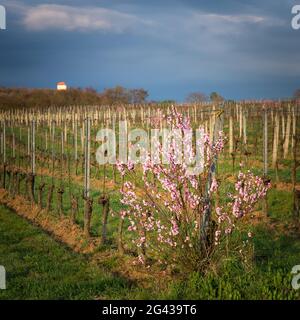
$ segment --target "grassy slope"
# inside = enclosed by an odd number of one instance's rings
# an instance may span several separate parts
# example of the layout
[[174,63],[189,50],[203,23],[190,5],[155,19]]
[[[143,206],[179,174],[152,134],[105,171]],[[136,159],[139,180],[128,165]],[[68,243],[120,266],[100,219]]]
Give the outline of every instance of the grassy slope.
[[172,284],[169,288],[166,298],[171,299],[242,299],[256,300],[269,299],[289,300],[300,299],[300,290],[294,290],[291,285],[292,277],[291,272],[292,266],[300,264],[300,238],[284,235],[278,236],[261,226],[254,229],[256,235],[254,240],[255,248],[255,258],[252,268],[246,269],[242,267],[236,259],[232,258],[228,259],[218,276],[211,273],[204,277],[195,272],[189,275],[188,280]]
[[89,264],[87,258],[81,255],[73,253],[68,249],[56,242],[50,237],[37,228],[7,209],[2,206],[0,208],[0,264],[5,266],[7,273],[7,290],[0,290],[0,299],[92,299],[96,297],[107,298],[123,298],[127,296],[131,288],[130,284],[124,279],[100,268]]
[[212,274],[202,278],[198,273],[193,273],[185,280],[175,280],[169,284],[167,289],[161,290],[155,286],[151,288],[143,289],[110,272],[108,268],[90,263],[87,257],[72,252],[40,230],[4,207],[0,205],[0,264],[5,266],[7,271],[7,290],[0,292],[0,299],[92,299],[97,298],[126,299],[135,298],[144,299],[155,298],[178,299],[300,299],[300,293],[291,288],[291,276],[290,271],[293,265],[300,263],[300,239],[284,235],[279,237],[266,229],[261,224],[255,231],[256,262],[253,269],[246,271],[235,259],[229,260],[222,273],[217,276]]

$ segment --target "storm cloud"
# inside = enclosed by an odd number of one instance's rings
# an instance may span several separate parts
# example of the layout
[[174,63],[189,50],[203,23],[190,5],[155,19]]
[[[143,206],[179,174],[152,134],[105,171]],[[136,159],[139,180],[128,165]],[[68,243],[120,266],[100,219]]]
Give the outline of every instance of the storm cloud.
[[290,96],[296,88],[300,86],[300,32],[291,28],[291,8],[297,1],[278,0],[246,1],[230,0],[221,2],[216,0],[208,1],[142,1],[134,0],[96,1],[88,0],[84,2],[78,1],[0,1],[7,8],[7,30],[0,32],[0,85],[9,86],[54,87],[56,81],[65,81],[72,86],[93,86],[99,90],[119,84],[128,87],[143,87],[148,90],[152,99],[174,98],[180,101],[190,92],[197,90],[207,93],[217,90],[227,98],[276,98]]

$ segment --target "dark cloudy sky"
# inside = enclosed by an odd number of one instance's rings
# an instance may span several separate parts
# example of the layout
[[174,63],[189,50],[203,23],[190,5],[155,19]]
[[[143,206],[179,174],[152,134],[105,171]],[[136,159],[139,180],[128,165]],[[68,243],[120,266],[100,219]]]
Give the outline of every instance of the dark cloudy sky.
[[5,6],[7,11],[7,31],[0,30],[0,86],[55,87],[56,81],[65,81],[71,86],[87,87],[92,86],[99,90],[119,84],[129,88],[142,87],[149,90],[151,99],[161,99],[172,98],[182,101],[190,91],[201,91],[207,93],[216,90],[227,98],[241,99],[246,98],[268,98],[289,97],[300,84],[300,30],[291,29],[291,8],[300,1],[278,0],[171,0],[67,0],[63,1],[31,0],[22,1],[0,0],[0,4]]

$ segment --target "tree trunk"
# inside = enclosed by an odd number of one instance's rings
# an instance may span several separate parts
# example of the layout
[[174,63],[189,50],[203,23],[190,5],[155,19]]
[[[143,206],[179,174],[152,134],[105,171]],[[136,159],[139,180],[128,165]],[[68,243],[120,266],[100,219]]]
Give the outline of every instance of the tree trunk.
[[73,223],[76,223],[76,220],[78,212],[78,199],[73,195],[72,194],[71,205],[71,218]]
[[123,255],[124,254],[123,237],[123,231],[124,219],[120,216],[119,220],[118,231],[118,248],[119,254]]
[[107,225],[109,210],[109,199],[106,195],[99,197],[99,204],[102,205],[103,210],[102,213],[102,224],[101,239],[101,243],[102,245],[106,243],[107,237]]
[[34,195],[34,175],[32,173],[28,173],[26,179],[26,192],[28,199],[31,203],[33,203],[35,202]]
[[[143,259],[141,260],[146,261],[146,249],[145,242],[141,243],[137,250],[138,250],[138,255]],[[146,238],[146,233],[145,229],[142,229],[140,232],[140,238]]]
[[41,210],[43,207],[43,192],[45,187],[45,183],[41,183],[41,185],[39,187],[38,200],[38,204]]
[[2,186],[4,190],[6,187],[6,170],[7,166],[4,162],[3,167],[3,175]]
[[8,181],[8,188],[9,194],[12,194],[13,188],[13,173],[9,167],[7,171]]
[[18,174],[17,185],[16,190],[17,188],[17,193],[20,194],[21,194],[21,181],[25,179],[25,177],[24,173],[20,172]]
[[47,203],[46,208],[47,212],[50,212],[52,204],[53,197],[53,193],[55,188],[56,187],[52,184],[49,189],[48,192]]
[[64,216],[63,215],[63,199],[64,189],[62,186],[57,190],[58,200],[58,212],[60,217]]
[[18,192],[18,184],[19,176],[18,171],[16,171],[13,173],[14,179],[13,177],[14,181],[13,196],[14,198],[17,194]]

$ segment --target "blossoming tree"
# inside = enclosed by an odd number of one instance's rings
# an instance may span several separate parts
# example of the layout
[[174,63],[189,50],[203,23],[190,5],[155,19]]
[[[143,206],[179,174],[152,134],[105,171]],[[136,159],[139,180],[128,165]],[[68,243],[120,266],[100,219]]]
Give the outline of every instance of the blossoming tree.
[[[150,258],[166,264],[174,264],[183,263],[197,269],[205,267],[218,247],[235,231],[237,222],[252,211],[256,203],[265,196],[270,185],[261,178],[254,175],[250,172],[240,172],[235,183],[233,192],[225,194],[220,202],[219,195],[221,184],[216,178],[213,169],[217,158],[224,148],[225,139],[222,132],[218,132],[216,139],[211,140],[208,134],[203,132],[202,147],[203,162],[201,170],[191,173],[186,162],[178,162],[178,149],[172,138],[167,150],[158,145],[159,154],[168,158],[168,164],[157,163],[149,154],[142,165],[142,180],[138,168],[130,161],[116,164],[123,177],[126,176],[121,191],[124,208],[120,213],[121,219],[127,219],[129,224],[128,230],[133,233],[133,242],[138,250],[138,262],[145,263]],[[173,108],[171,114],[166,117],[167,123],[185,137],[184,133],[191,130],[189,119],[185,118]],[[183,143],[186,147],[184,156],[190,160],[194,157],[197,150],[197,141],[194,147],[183,137]],[[138,180],[142,181],[142,189],[138,184]]]

